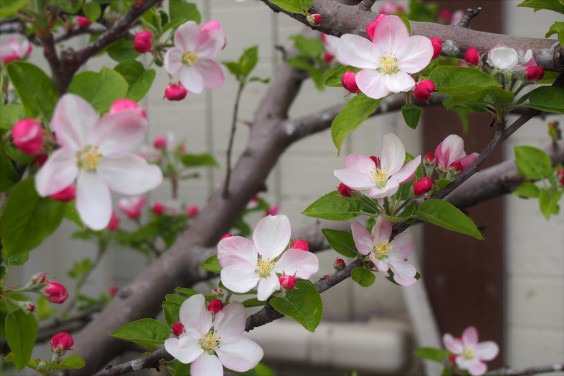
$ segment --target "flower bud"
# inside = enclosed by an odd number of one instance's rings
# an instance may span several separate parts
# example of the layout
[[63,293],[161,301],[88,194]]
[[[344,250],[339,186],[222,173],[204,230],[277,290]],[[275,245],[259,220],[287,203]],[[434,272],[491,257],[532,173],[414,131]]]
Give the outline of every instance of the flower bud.
[[113,114],[121,111],[128,110],[138,110],[144,118],[145,116],[146,118],[146,111],[141,108],[138,103],[130,99],[124,98],[117,100],[113,102],[111,107],[110,110],[110,114]]
[[234,235],[230,234],[226,234],[222,236],[220,240],[221,240],[232,237]]
[[116,231],[119,227],[120,219],[112,210],[112,213],[110,221],[108,225],[108,230],[111,232]]
[[334,55],[331,54],[327,52],[326,51],[323,55],[323,60],[328,63],[329,63],[334,60]]
[[306,251],[309,251],[309,246],[307,242],[308,241],[296,239],[292,242],[290,246],[291,249],[298,249]]
[[462,163],[457,161],[457,162],[452,163],[450,166],[451,169],[455,169],[453,170],[458,173],[463,171],[464,169]]
[[92,23],[87,17],[79,16],[77,18],[77,24],[82,28],[88,28]]
[[430,178],[428,177],[424,177],[416,182],[413,187],[414,193],[416,196],[420,196],[425,194],[431,190],[433,186],[433,184]]
[[529,66],[525,71],[525,78],[527,81],[531,81],[535,82],[543,78],[544,76],[544,68],[540,66]]
[[112,297],[116,296],[118,292],[118,288],[116,286],[112,285],[113,286],[110,286],[108,290],[108,294]]
[[158,201],[155,201],[153,204],[151,209],[156,216],[160,216],[164,213],[165,209],[165,205]]
[[225,290],[224,290],[221,288],[215,288],[217,289],[212,289],[212,295],[213,295],[218,299],[223,300],[226,296]]
[[334,263],[333,266],[335,269],[335,270],[339,271],[343,270],[346,266],[346,264],[344,260],[340,258],[337,258]]
[[272,215],[273,216],[278,215],[280,211],[280,209],[278,205],[272,205],[265,211],[264,216]]
[[195,217],[198,215],[199,211],[199,210],[198,206],[194,205],[190,206],[186,209],[186,214],[190,217]]
[[454,354],[450,354],[448,358],[450,363],[454,364],[456,361],[456,355]]
[[151,50],[152,46],[152,42],[153,36],[151,32],[146,30],[140,32],[135,35],[134,40],[134,46],[135,50],[141,53],[145,53]]
[[439,17],[443,20],[449,22],[452,16],[452,12],[449,10],[445,9],[441,11]]
[[76,197],[76,191],[74,185],[71,184],[71,185],[64,189],[58,192],[51,195],[50,196],[51,199],[61,201],[67,203],[75,199]]
[[153,143],[153,145],[155,149],[165,149],[167,145],[167,140],[165,136],[163,135],[158,135],[154,138]]
[[343,197],[352,197],[355,191],[356,190],[352,189],[343,183],[340,183],[338,187],[337,188],[340,193]]
[[356,73],[349,71],[348,71],[343,74],[341,82],[344,88],[350,92],[356,94],[356,93],[360,93],[360,90],[357,85],[355,77],[356,77]]
[[433,54],[432,59],[434,59],[438,57],[442,51],[443,45],[442,47],[443,42],[441,39],[437,38],[430,38],[431,41],[433,49]]
[[15,124],[12,130],[12,137],[14,145],[23,153],[29,155],[35,155],[39,153],[43,144],[43,139],[42,128],[39,122],[34,119],[22,119]]
[[214,299],[212,300],[211,300],[208,306],[208,311],[212,312],[215,314],[216,314],[222,310],[224,306],[222,300],[218,299]]
[[296,278],[290,275],[284,275],[278,279],[281,287],[284,289],[290,290],[294,288],[296,283]]
[[417,84],[415,89],[414,89],[413,93],[416,99],[427,102],[431,96],[431,92],[437,91],[435,89],[434,81],[430,80],[422,80]]
[[181,323],[179,322],[172,325],[172,330],[171,332],[176,336],[180,336],[183,332],[184,334],[184,325]]
[[68,293],[64,285],[53,281],[49,281],[47,286],[43,288],[42,292],[49,301],[56,304],[62,304],[68,297]]
[[465,53],[465,59],[464,57],[465,62],[473,65],[478,66],[480,61],[480,56],[478,52],[475,47],[471,46]]
[[138,219],[141,215],[141,211],[146,201],[146,196],[139,196],[137,197],[123,198],[118,201],[118,205],[119,209],[131,219]]
[[165,96],[168,100],[173,101],[179,101],[185,98],[188,92],[182,85],[176,84],[171,84],[166,88],[165,92]]
[[387,15],[382,13],[383,14],[378,15],[375,20],[368,24],[366,28],[366,32],[370,39],[371,40],[373,40],[374,36],[374,33],[377,26]]
[[41,168],[48,158],[48,155],[44,153],[41,153],[36,155],[34,161],[33,159],[32,164],[36,165]]
[[23,305],[24,305],[23,308],[28,311],[30,312],[34,312],[35,310],[35,305],[33,303],[29,302],[24,302]]
[[61,332],[54,335],[51,339],[51,351],[56,354],[62,355],[74,345],[74,341],[71,335],[65,332]]
[[314,26],[318,26],[320,25],[322,20],[322,16],[319,14],[308,14],[307,19],[310,25]]
[[427,163],[432,164],[430,163],[434,164],[435,160],[435,156],[431,153],[426,153],[424,157]]
[[46,273],[42,272],[43,273],[37,273],[32,276],[30,280],[30,284],[34,286],[41,285],[45,284],[47,282],[46,279]]

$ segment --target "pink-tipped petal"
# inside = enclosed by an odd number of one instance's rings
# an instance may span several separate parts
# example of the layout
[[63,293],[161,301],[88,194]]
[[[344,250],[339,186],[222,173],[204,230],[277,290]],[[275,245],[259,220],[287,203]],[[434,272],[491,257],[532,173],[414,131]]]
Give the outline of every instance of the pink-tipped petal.
[[204,83],[204,79],[200,71],[194,66],[183,66],[180,71],[180,80],[182,84],[188,91],[196,94],[200,94],[203,90],[205,86]]
[[433,46],[429,38],[421,36],[412,36],[402,42],[399,48],[402,52],[402,54],[398,56],[398,68],[402,71],[412,74],[419,72],[427,66],[433,57]]
[[375,30],[373,41],[382,53],[388,52],[394,54],[402,42],[410,36],[406,26],[400,18],[396,16],[391,15],[381,20]]
[[221,52],[225,43],[225,36],[223,32],[220,27],[220,29],[206,30],[200,33],[200,35],[197,48],[196,48],[199,59],[209,59],[213,58]]
[[460,354],[464,351],[464,347],[462,343],[459,339],[455,338],[450,334],[446,333],[443,337],[443,343],[446,349],[452,353],[455,354]]
[[418,281],[415,277],[416,273],[416,268],[411,264],[402,260],[392,258],[389,263],[389,268],[393,271],[394,275],[394,281],[403,286],[408,287],[412,286]]
[[466,368],[472,376],[479,376],[484,375],[487,370],[487,365],[483,362],[476,358],[474,358],[469,360],[466,364]]
[[355,190],[363,190],[368,189],[374,185],[374,179],[368,173],[364,173],[356,171],[349,169],[334,170],[334,175],[343,183],[349,187]]
[[203,79],[203,83],[204,87],[212,89],[218,88],[222,86],[225,80],[223,72],[219,64],[212,60],[201,60],[198,64],[192,67],[197,70]]
[[166,351],[179,361],[186,364],[192,362],[202,355],[204,351],[199,343],[200,336],[196,337],[192,335],[187,334],[183,334],[178,338],[170,338],[165,340],[164,344]]
[[224,376],[222,363],[216,355],[211,355],[206,352],[203,352],[202,355],[192,362],[190,369],[190,376]]
[[388,95],[389,91],[386,87],[384,78],[387,74],[381,73],[376,70],[365,69],[360,71],[356,76],[356,82],[359,89],[367,96],[374,99],[379,99],[384,97]]
[[409,181],[414,177],[418,167],[421,163],[421,156],[417,156],[412,160],[402,167],[400,171],[394,175],[394,178],[398,179],[399,183],[402,184]]
[[403,232],[397,235],[391,243],[393,247],[390,254],[395,256],[401,259],[406,259],[412,254],[414,246],[413,239],[411,233],[407,232]]
[[354,170],[359,172],[363,172],[367,173],[374,170],[375,166],[374,161],[370,158],[361,154],[353,153],[344,158],[344,168]]
[[473,153],[469,155],[467,155],[467,156],[457,160],[454,162],[458,162],[462,164],[463,169],[465,169],[473,163],[474,161],[479,155],[478,153]]
[[59,192],[72,184],[79,174],[79,170],[76,164],[76,156],[74,151],[68,149],[60,148],[53,153],[35,176],[35,187],[40,196],[45,197],[55,193]]
[[183,52],[195,52],[199,42],[200,26],[196,22],[192,21],[188,21],[180,26],[177,30],[174,35],[174,43],[175,47],[179,48]]
[[376,223],[372,229],[372,237],[375,244],[384,243],[389,240],[392,234],[392,223],[380,216],[376,222]]
[[179,313],[180,322],[184,325],[184,329],[186,333],[196,337],[200,337],[208,332],[212,325],[212,314],[206,309],[204,296],[200,294],[191,297],[184,301],[180,308]]
[[174,75],[180,71],[182,67],[182,51],[178,48],[174,47],[169,49],[165,55],[164,64],[165,70],[170,74]]
[[276,263],[274,271],[281,274],[291,275],[301,279],[308,279],[319,270],[319,262],[317,256],[310,252],[304,252],[303,250],[293,249],[288,249]]
[[258,344],[247,338],[241,336],[238,340],[228,343],[222,343],[220,348],[216,350],[218,357],[225,367],[238,372],[245,372],[257,366],[264,354],[263,349]]
[[257,273],[255,272],[256,264],[244,263],[235,264],[222,268],[221,273],[221,282],[229,289],[238,293],[243,293],[252,289],[256,286],[260,279]]
[[256,265],[258,257],[258,253],[252,241],[248,239],[238,236],[235,236],[227,238],[220,241],[218,245],[218,260],[221,266],[225,267],[236,264],[242,263],[252,265]]
[[159,186],[162,182],[162,172],[158,166],[149,164],[142,158],[133,154],[129,154],[113,158],[101,158],[99,163],[97,172],[100,177],[109,187],[113,191],[120,193],[131,195],[136,195],[143,194]]
[[275,216],[266,216],[259,221],[253,233],[253,240],[258,251],[264,259],[274,259],[282,253],[288,244],[291,236],[291,227],[289,219],[284,215],[279,215]]
[[148,128],[148,123],[145,117],[143,117],[140,111],[134,110],[124,110],[116,113],[104,115],[96,124],[93,130],[91,143],[98,146],[98,151],[105,156],[116,156],[131,152],[136,147],[142,142]]
[[86,226],[94,230],[101,230],[106,228],[110,221],[112,212],[112,207],[110,191],[105,183],[98,177],[96,173],[82,170],[78,177],[76,191],[76,207],[80,217]]
[[257,299],[262,301],[266,301],[275,291],[280,289],[279,278],[276,276],[271,276],[269,277],[260,279],[258,284],[257,295]]
[[374,247],[374,243],[369,231],[359,222],[354,222],[351,226],[352,233],[356,248],[361,254],[366,255],[370,254]]
[[389,133],[384,136],[383,143],[383,147],[381,157],[381,165],[383,169],[386,169],[386,173],[391,174],[396,174],[402,167],[405,160],[405,149],[400,139],[393,133]]
[[466,328],[463,333],[462,336],[462,341],[465,346],[478,344],[478,334],[477,329],[473,326],[469,326],[471,327]]
[[337,49],[337,53],[336,57],[339,62],[344,65],[350,65],[358,68],[367,69],[374,69],[378,68],[377,62],[380,60],[381,54],[380,50],[368,39],[352,34],[345,34],[340,37],[340,40]]
[[55,109],[51,123],[59,145],[74,150],[79,150],[88,144],[91,132],[99,117],[92,106],[80,96],[68,93],[62,96]]

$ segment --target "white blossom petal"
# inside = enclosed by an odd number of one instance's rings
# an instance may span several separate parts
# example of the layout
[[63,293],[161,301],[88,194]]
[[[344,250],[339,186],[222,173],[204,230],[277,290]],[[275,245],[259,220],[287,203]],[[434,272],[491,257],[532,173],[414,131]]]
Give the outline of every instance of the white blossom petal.
[[416,35],[403,40],[400,46],[402,53],[398,57],[398,68],[402,71],[411,74],[419,72],[425,68],[430,62],[434,53],[432,44],[429,38]]
[[48,159],[35,176],[35,186],[37,191],[40,196],[45,197],[58,192],[66,188],[73,183],[78,176],[79,170],[76,164],[76,151],[63,148],[60,148],[54,152]]
[[221,240],[218,245],[218,260],[222,268],[232,265],[243,263],[243,264],[256,265],[258,260],[258,253],[252,241],[248,239],[238,236],[233,236]]
[[384,87],[389,91],[394,93],[407,92],[411,90],[415,87],[415,82],[413,78],[407,73],[399,70],[396,74],[384,74],[382,78]]
[[400,259],[406,259],[412,254],[414,246],[412,234],[408,232],[403,232],[398,234],[390,244],[393,246],[392,250],[390,251],[390,255],[394,255]]
[[398,16],[389,15],[380,21],[374,32],[373,42],[383,54],[387,53],[395,53],[403,41],[409,38],[409,33],[406,26],[402,20]]
[[374,243],[369,231],[359,222],[353,222],[351,226],[352,233],[353,237],[356,247],[361,254],[366,255],[370,254],[373,250],[374,246]]
[[172,47],[174,48],[169,49],[165,55],[164,62],[164,66],[166,71],[170,74],[174,75],[178,73],[182,67],[182,56],[183,52],[177,47]]
[[192,21],[188,21],[180,26],[177,30],[174,35],[174,43],[175,47],[179,48],[183,52],[195,52],[199,42],[200,26],[196,22]]
[[371,233],[373,241],[375,244],[379,243],[383,244],[390,239],[392,232],[392,223],[387,220],[383,217],[379,217],[374,226]]
[[389,133],[384,136],[383,141],[383,147],[380,162],[381,168],[386,170],[384,171],[391,175],[396,174],[402,167],[405,160],[405,149],[400,139],[393,133]]
[[89,144],[90,136],[92,130],[99,117],[92,106],[88,102],[78,95],[67,93],[61,97],[56,106],[51,123],[58,143],[62,146],[74,150],[80,150],[85,146]]
[[222,342],[221,347],[228,343],[235,341],[242,337],[245,330],[246,320],[246,315],[244,306],[237,302],[231,302],[224,307],[216,316],[214,322],[214,328],[221,337]]
[[319,262],[317,256],[310,252],[298,249],[288,249],[276,263],[274,271],[276,273],[281,273],[283,272],[287,275],[291,275],[301,279],[308,279],[319,270]]
[[200,36],[198,39],[198,45],[196,48],[199,59],[210,59],[215,57],[222,50],[225,43],[225,37],[224,33],[222,29],[215,29],[211,30],[200,32]]
[[271,294],[276,291],[280,289],[279,279],[276,275],[272,275],[269,277],[260,279],[258,285],[257,295],[257,299],[262,301],[266,301]]
[[86,226],[94,230],[103,230],[109,223],[112,212],[112,207],[110,191],[107,186],[98,176],[95,172],[82,170],[79,174],[77,182],[76,193],[76,207],[80,217]]
[[229,289],[238,293],[243,293],[252,289],[256,286],[260,279],[259,275],[255,272],[256,264],[237,263],[239,264],[233,264],[223,268],[222,269],[220,274],[222,283]]
[[159,186],[162,182],[162,172],[158,166],[149,164],[142,158],[133,154],[128,154],[117,157],[111,158],[102,157],[99,162],[97,172],[100,177],[109,187],[113,191],[130,195],[136,195],[143,194]]
[[473,326],[469,326],[471,327],[466,328],[463,333],[462,336],[462,341],[465,346],[478,344],[478,334],[477,329]]
[[338,45],[336,57],[339,62],[344,65],[349,65],[363,69],[376,69],[379,65],[379,61],[381,57],[381,53],[377,46],[369,40],[360,36],[352,34],[345,34],[340,37],[340,41]]
[[475,348],[474,355],[478,358],[482,360],[489,361],[493,359],[498,355],[499,351],[499,347],[495,342],[491,341],[482,342],[477,344]]
[[275,216],[266,216],[259,221],[253,233],[253,239],[256,247],[263,259],[269,259],[273,260],[281,254],[287,246],[290,240],[291,234],[291,226],[288,217],[284,215],[279,215]]
[[186,299],[180,308],[179,313],[180,322],[184,325],[184,329],[187,333],[199,338],[208,333],[212,325],[212,314],[207,309],[205,305],[205,299],[203,295],[199,294]]
[[417,169],[421,162],[421,156],[417,156],[412,160],[402,167],[400,171],[396,173],[393,177],[398,180],[400,184],[410,181],[415,175]]
[[203,354],[204,351],[199,343],[200,336],[197,337],[191,334],[183,334],[178,338],[170,338],[164,341],[164,346],[166,351],[179,361],[186,364],[192,362]]
[[257,366],[264,354],[263,349],[253,341],[245,337],[241,337],[235,341],[228,343],[223,343],[222,341],[221,347],[216,350],[217,355],[224,366],[231,370],[239,372],[245,372]]
[[364,69],[357,73],[355,79],[358,87],[361,91],[363,93],[369,97],[375,99],[379,99],[384,97],[388,95],[389,91],[386,87],[384,77],[387,75],[374,70]]
[[103,115],[93,128],[91,144],[98,146],[98,151],[105,156],[117,156],[129,153],[142,142],[148,128],[148,123],[145,117],[137,110],[124,110],[116,113]]
[[223,376],[223,367],[221,362],[217,356],[208,354],[207,352],[203,352],[202,355],[192,362],[190,369],[190,376]]
[[457,355],[463,353],[464,349],[463,345],[460,339],[455,338],[450,334],[446,333],[443,337],[443,343],[446,349],[452,353]]
[[219,64],[212,60],[206,59],[208,60],[201,60],[195,65],[191,67],[199,73],[203,80],[203,86],[206,88],[212,88],[210,89],[218,88],[222,86],[225,80],[223,72]]
[[180,73],[180,80],[182,84],[188,91],[193,93],[198,94],[202,92],[204,88],[204,79],[202,75],[198,69],[195,69],[195,66],[182,66]]

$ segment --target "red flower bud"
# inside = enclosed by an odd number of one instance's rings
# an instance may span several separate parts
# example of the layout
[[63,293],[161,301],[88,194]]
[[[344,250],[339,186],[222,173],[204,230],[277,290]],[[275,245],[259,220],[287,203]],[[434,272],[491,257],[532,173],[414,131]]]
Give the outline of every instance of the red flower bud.
[[435,158],[434,154],[430,153],[426,153],[425,156],[425,158],[428,162],[433,163],[435,162]]
[[54,335],[51,339],[51,352],[62,355],[74,345],[74,341],[71,335],[65,332],[61,332]]
[[165,92],[165,96],[168,100],[173,101],[179,101],[185,98],[188,92],[182,85],[175,84],[171,84],[166,88]]
[[156,216],[160,216],[164,213],[165,209],[165,207],[161,202],[157,201],[155,202],[154,202],[151,208],[153,212]]
[[334,263],[333,266],[337,271],[343,270],[346,266],[346,264],[344,260],[340,258],[337,258]]
[[68,297],[68,293],[64,285],[53,281],[49,281],[47,286],[42,290],[43,294],[45,295],[48,301],[58,304],[62,304]]
[[176,336],[180,336],[184,331],[184,326],[183,324],[179,322],[172,325],[172,333]]
[[290,290],[294,288],[296,283],[296,278],[290,275],[284,275],[278,279],[281,287],[284,289]]
[[357,85],[355,78],[356,77],[356,73],[349,71],[348,71],[343,74],[341,82],[344,88],[350,92],[355,94],[360,92],[360,90]]
[[465,169],[464,168],[462,164],[462,163],[457,161],[457,162],[452,163],[450,166],[450,168],[452,168],[457,172],[461,172]]
[[370,159],[374,161],[376,169],[377,168],[379,167],[379,158],[375,156],[370,156]]
[[115,286],[110,286],[108,290],[108,294],[113,297],[114,296],[116,296],[118,292],[118,288]]
[[141,108],[138,103],[130,99],[124,98],[116,100],[112,104],[110,110],[110,114],[113,114],[121,111],[128,110],[136,110],[140,111],[140,112],[143,117],[146,117],[146,111],[142,109]]
[[560,169],[557,169],[557,174],[558,174],[564,177],[564,168]]
[[33,285],[41,285],[45,283],[46,283],[46,273],[42,272],[43,273],[38,273],[33,275],[30,280],[30,283]]
[[35,305],[33,303],[29,302],[25,302],[24,305],[26,310],[30,312],[34,312],[35,310]]
[[75,199],[76,197],[76,191],[74,185],[71,184],[71,185],[64,189],[58,192],[51,195],[50,194],[50,199],[57,200],[67,203]]
[[134,40],[134,46],[135,50],[141,53],[145,53],[151,50],[152,46],[152,42],[153,36],[151,32],[146,30],[140,32],[135,35]]
[[343,197],[352,197],[352,196],[355,191],[346,185],[342,183],[337,187],[337,188]]
[[79,27],[84,28],[88,28],[91,24],[92,23],[87,17],[79,16],[77,18],[77,22],[79,26]]
[[42,128],[39,122],[34,119],[22,119],[16,123],[12,129],[12,137],[14,145],[23,153],[29,155],[35,155],[39,153],[43,144],[43,139]]
[[32,164],[34,164],[38,166],[38,167],[42,167],[48,158],[48,155],[43,153],[36,155],[34,161],[33,159]]
[[319,14],[309,14],[307,17],[307,19],[310,25],[314,26],[318,26],[320,25],[322,20],[322,16]]
[[167,144],[167,138],[163,135],[157,135],[153,141],[153,145],[155,149],[162,149],[166,148]]
[[443,42],[441,39],[437,38],[430,38],[431,41],[433,49],[433,54],[432,59],[434,59],[438,57],[442,51],[442,46]]
[[366,32],[370,39],[371,40],[373,40],[374,36],[374,33],[377,26],[387,15],[382,13],[378,16],[377,16],[375,20],[370,23],[366,28]]
[[477,50],[472,46],[465,53],[465,57],[464,59],[467,63],[478,66],[480,61],[480,56]]
[[194,205],[190,206],[186,209],[186,214],[190,217],[195,217],[198,215],[199,211],[199,210],[198,206]]
[[309,251],[309,246],[307,242],[308,241],[296,239],[292,242],[290,246],[291,249],[298,249],[306,251]]
[[325,52],[323,56],[323,60],[328,63],[329,63],[334,59],[334,55],[331,54],[327,52]]
[[423,80],[417,84],[415,88],[413,93],[416,99],[423,101],[428,101],[430,97],[432,92],[436,91],[435,88],[434,82],[431,80]]
[[120,219],[112,210],[112,213],[110,221],[108,225],[108,230],[111,232],[116,231],[119,227]]
[[218,299],[214,299],[212,300],[211,300],[208,306],[208,311],[212,312],[215,314],[216,314],[222,310],[224,306],[222,300]]
[[531,81],[535,82],[543,78],[544,76],[544,68],[540,66],[529,66],[525,71],[525,78],[527,81]]
[[280,209],[278,205],[272,205],[265,211],[264,216],[272,215],[273,216],[278,215],[280,211]]
[[445,9],[440,12],[440,18],[446,21],[450,21],[450,20],[452,16],[452,12],[449,10]]
[[450,354],[448,358],[450,363],[453,363],[454,364],[456,360],[456,355],[454,354]]
[[416,196],[420,196],[425,194],[430,191],[433,186],[433,184],[430,178],[428,177],[424,177],[416,182],[413,187],[414,193]]
[[564,186],[564,177],[563,177],[558,180],[559,184]]
[[226,234],[222,236],[220,240],[221,240],[232,237],[234,235],[230,234]]

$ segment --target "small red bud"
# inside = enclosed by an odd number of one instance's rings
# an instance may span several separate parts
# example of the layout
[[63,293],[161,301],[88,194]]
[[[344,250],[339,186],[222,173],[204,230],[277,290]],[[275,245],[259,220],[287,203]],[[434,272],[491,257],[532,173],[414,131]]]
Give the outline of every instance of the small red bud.
[[455,363],[456,359],[456,355],[454,354],[450,354],[448,358],[450,363]]
[[430,80],[423,80],[417,84],[415,89],[414,89],[413,93],[416,99],[427,102],[431,96],[431,92],[437,91],[435,89],[434,81]]
[[319,14],[308,14],[307,19],[310,25],[314,26],[318,26],[320,25],[322,20],[322,16]]
[[478,52],[475,47],[471,46],[465,53],[465,59],[464,57],[465,62],[476,66],[479,65],[480,60],[480,56]]
[[35,305],[33,303],[29,302],[26,303],[26,307],[25,309],[30,312],[34,312],[35,310]]
[[278,205],[272,205],[265,211],[264,216],[272,215],[273,216],[278,215],[280,211],[280,209]]
[[48,155],[43,153],[36,155],[34,160],[33,160],[32,164],[36,165],[41,168],[48,158]]
[[434,154],[430,153],[426,153],[425,156],[425,158],[428,162],[433,163],[435,162],[435,158]]
[[12,129],[12,137],[14,145],[23,153],[29,155],[35,155],[39,153],[43,144],[43,137],[41,124],[34,119],[23,119],[15,123]]
[[116,231],[119,227],[120,219],[113,211],[111,217],[109,224],[108,225],[108,230],[111,232]]
[[352,196],[355,191],[343,183],[341,183],[337,188],[343,197],[352,197]]
[[157,135],[153,141],[153,145],[155,149],[162,149],[166,148],[167,144],[167,138],[163,135]]
[[433,186],[433,184],[430,178],[428,177],[424,177],[416,182],[413,189],[416,196],[420,196],[425,194],[431,190]]
[[462,172],[464,169],[463,164],[462,166],[461,162],[455,162],[450,165],[450,168],[452,168],[457,172]]
[[545,72],[543,67],[539,66],[529,66],[525,71],[525,77],[527,81],[531,81],[535,82],[543,78]]
[[450,21],[450,20],[452,16],[452,12],[449,10],[445,9],[440,12],[440,18],[446,21]]
[[113,286],[110,286],[108,290],[108,294],[113,297],[117,295],[118,291],[118,288],[117,287],[112,285]]
[[38,273],[33,275],[31,278],[30,283],[33,285],[41,285],[45,283],[46,283],[46,273],[42,272],[43,273]]
[[155,202],[154,202],[151,208],[153,212],[156,216],[160,216],[164,213],[165,209],[165,207],[161,202],[157,201]]
[[112,103],[110,110],[110,114],[112,114],[120,112],[126,110],[138,110],[144,118],[145,116],[146,118],[146,111],[142,109],[141,108],[138,103],[130,99],[124,98],[116,100]]
[[337,258],[334,263],[333,266],[337,271],[343,270],[346,266],[346,264],[344,260],[340,258]]
[[87,17],[79,16],[77,18],[77,22],[80,28],[88,28],[92,23]]
[[49,281],[47,286],[43,288],[42,292],[46,297],[48,301],[58,304],[62,304],[68,297],[68,293],[64,285],[53,281]]
[[296,278],[290,275],[283,275],[283,276],[279,278],[280,286],[284,289],[290,290],[294,288],[296,283]]
[[51,199],[61,201],[67,203],[75,199],[76,197],[76,191],[74,185],[71,184],[71,185],[64,189],[58,192],[51,195],[50,196]]
[[198,215],[199,211],[199,210],[198,206],[194,205],[190,206],[186,209],[186,214],[190,217],[195,217]]
[[325,52],[323,56],[323,60],[328,63],[329,63],[334,60],[334,55],[331,54],[327,52]]
[[165,96],[168,100],[173,101],[179,101],[185,98],[188,92],[182,85],[176,84],[171,84],[166,88],[165,92]]
[[329,278],[330,276],[330,274],[325,274],[327,275],[324,275],[321,279],[325,280]]
[[291,249],[298,249],[306,251],[309,251],[309,246],[306,240],[299,240],[297,239],[292,242],[290,246]]
[[356,80],[356,73],[349,71],[348,71],[343,74],[341,82],[344,88],[350,92],[356,94],[356,93],[360,93],[360,90],[357,85]]
[[65,332],[61,332],[54,335],[51,339],[51,352],[62,355],[74,345],[74,341],[71,335]]
[[172,333],[176,336],[180,336],[184,331],[184,326],[183,324],[179,322],[172,325],[172,329],[171,333]]
[[370,39],[371,40],[373,40],[374,36],[374,33],[377,26],[387,15],[382,13],[378,16],[377,16],[375,20],[370,23],[366,28],[366,32]]
[[218,299],[214,299],[212,300],[211,300],[208,306],[208,311],[212,312],[215,314],[216,314],[222,310],[224,306],[222,300]]
[[136,34],[134,38],[134,46],[135,50],[141,53],[145,53],[151,50],[152,46],[153,34],[149,31],[145,30]]
[[430,38],[431,41],[433,49],[433,54],[432,59],[434,59],[438,57],[442,51],[443,45],[442,47],[443,42],[441,39],[437,38]]

